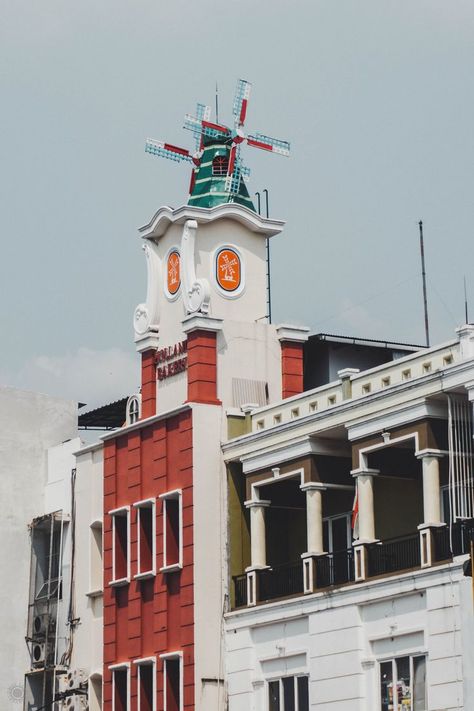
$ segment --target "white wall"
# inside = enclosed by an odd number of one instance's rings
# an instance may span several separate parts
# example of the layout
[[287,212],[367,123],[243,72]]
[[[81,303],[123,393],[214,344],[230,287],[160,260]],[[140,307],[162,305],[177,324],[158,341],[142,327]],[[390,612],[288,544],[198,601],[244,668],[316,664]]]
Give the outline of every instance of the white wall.
[[1,557],[0,614],[3,642],[0,646],[0,708],[10,708],[12,704],[11,695],[13,686],[23,688],[23,676],[29,667],[29,656],[24,638],[27,630],[27,622],[30,564],[30,541],[28,525],[35,517],[46,513],[45,489],[47,482],[47,448],[75,436],[77,424],[77,406],[75,402],[66,401],[40,394],[2,387],[0,391],[0,499],[4,513],[0,523]]
[[[472,605],[468,611],[464,599],[468,597],[460,562],[428,570],[345,587],[328,593],[318,593],[284,602],[264,605],[250,610],[231,613],[226,618],[226,660],[229,695],[229,711],[262,711],[267,708],[267,682],[270,678],[308,672],[310,680],[310,707],[316,711],[376,711],[380,708],[379,693],[379,662],[384,659],[416,653],[427,654],[428,711],[470,711],[472,704],[467,700],[472,692],[472,682],[465,680],[466,698],[464,702],[463,680],[472,677]],[[460,589],[464,603],[460,607]],[[470,614],[471,619],[461,623]]]
[[84,669],[87,676],[96,673],[102,673],[102,650],[103,600],[102,591],[97,588],[97,582],[91,579],[91,525],[102,521],[103,515],[103,444],[87,447],[76,455],[76,527],[75,584],[76,616],[81,620],[75,632],[73,651],[71,661],[71,669]]

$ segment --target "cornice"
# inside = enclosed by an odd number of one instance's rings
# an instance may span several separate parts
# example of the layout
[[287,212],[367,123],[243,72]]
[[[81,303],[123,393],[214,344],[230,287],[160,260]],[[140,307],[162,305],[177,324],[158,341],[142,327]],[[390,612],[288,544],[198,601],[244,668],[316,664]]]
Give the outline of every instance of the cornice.
[[144,239],[158,239],[163,236],[171,224],[183,225],[187,220],[195,220],[200,225],[207,224],[223,218],[232,219],[239,222],[250,230],[265,237],[272,237],[282,232],[285,222],[280,220],[268,219],[262,217],[250,209],[236,203],[228,203],[211,208],[203,208],[185,205],[175,209],[166,206],[160,207],[149,223],[138,229],[140,236]]

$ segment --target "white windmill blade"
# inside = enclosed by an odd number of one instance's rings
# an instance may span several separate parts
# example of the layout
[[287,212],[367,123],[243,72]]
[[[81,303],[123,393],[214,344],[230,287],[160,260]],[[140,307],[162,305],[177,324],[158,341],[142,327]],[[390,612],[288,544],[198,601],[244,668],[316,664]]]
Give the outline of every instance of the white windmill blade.
[[199,151],[201,148],[202,132],[202,122],[204,121],[208,122],[211,114],[211,107],[197,102],[196,110],[196,114],[194,118],[201,122],[199,129],[194,131],[194,135],[195,141],[196,151]]
[[160,141],[148,138],[145,145],[145,152],[161,157],[163,157],[178,162],[184,161],[193,162],[192,157],[188,150]]
[[254,135],[247,135],[247,141],[248,145],[265,150],[271,151],[283,155],[288,156],[290,152],[290,143],[286,141],[270,137],[258,132]]
[[233,114],[235,118],[235,123],[237,127],[244,125],[248,101],[251,89],[251,84],[245,80],[239,79],[237,85],[233,102]]

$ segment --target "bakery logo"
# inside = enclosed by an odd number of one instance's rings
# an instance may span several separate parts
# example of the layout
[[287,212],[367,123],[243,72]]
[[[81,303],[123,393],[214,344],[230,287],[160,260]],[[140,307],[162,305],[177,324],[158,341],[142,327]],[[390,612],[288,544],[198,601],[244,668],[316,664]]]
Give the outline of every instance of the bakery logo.
[[241,260],[237,252],[229,248],[224,248],[218,252],[216,260],[216,278],[219,285],[225,292],[233,292],[237,290],[241,283]]
[[170,295],[174,296],[180,288],[180,256],[178,250],[172,250],[169,255],[167,261],[167,289]]
[[159,349],[156,354],[156,359],[157,379],[161,381],[177,374],[185,371],[187,367],[187,341],[185,340],[174,345]]

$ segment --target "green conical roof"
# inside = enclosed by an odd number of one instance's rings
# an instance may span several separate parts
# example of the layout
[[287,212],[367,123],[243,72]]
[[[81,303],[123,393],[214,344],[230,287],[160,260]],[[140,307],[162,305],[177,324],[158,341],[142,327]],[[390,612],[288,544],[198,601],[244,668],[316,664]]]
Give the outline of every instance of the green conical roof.
[[[221,139],[213,138],[204,139],[204,145],[199,167],[194,169],[194,182],[188,202],[189,205],[208,208],[227,203],[237,203],[256,211],[243,179],[242,177],[236,194],[226,187],[227,167],[232,146],[232,140],[229,136]],[[215,158],[223,159],[215,163]]]

